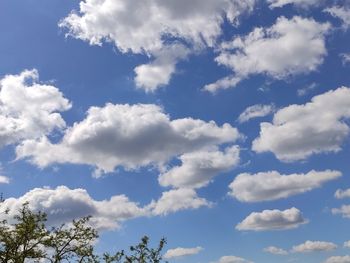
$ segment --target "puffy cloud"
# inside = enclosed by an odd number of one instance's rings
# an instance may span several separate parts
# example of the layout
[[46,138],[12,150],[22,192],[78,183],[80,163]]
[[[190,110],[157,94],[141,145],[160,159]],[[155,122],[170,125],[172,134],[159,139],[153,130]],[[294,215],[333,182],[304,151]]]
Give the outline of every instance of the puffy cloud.
[[328,258],[324,263],[350,263],[350,256],[348,255],[344,256],[333,256]]
[[341,145],[345,139],[349,134],[349,127],[345,120],[350,118],[350,89],[346,87],[341,87],[335,90],[332,90],[312,98],[311,102],[301,105],[291,105],[280,110],[275,113],[272,124],[265,122],[260,124],[260,136],[253,141],[252,149],[258,153],[270,151],[274,153],[279,160],[287,162],[303,160],[312,155],[327,152],[337,152],[341,150]]
[[343,205],[339,208],[334,208],[330,211],[332,211],[332,214],[340,214],[345,218],[350,218],[350,205]]
[[270,5],[268,6],[271,8],[281,7],[289,4],[293,4],[297,6],[305,8],[310,6],[319,4],[321,2],[318,0],[269,0],[267,1]]
[[270,246],[266,248],[265,247],[263,251],[271,254],[280,255],[286,255],[289,253],[285,250],[274,246]]
[[[181,44],[183,50],[187,45],[191,51],[198,50],[206,46],[212,47],[222,32],[221,26],[225,19],[236,24],[238,16],[253,9],[256,0],[219,0],[215,1],[207,0],[181,0],[177,1],[167,0],[147,0],[143,1],[131,0],[85,0],[80,2],[80,10],[69,15],[60,22],[59,26],[68,29],[68,35],[88,42],[92,45],[101,45],[104,41],[113,43],[123,53],[130,52],[137,54],[146,54],[156,59],[148,65],[143,65],[136,68],[136,85],[148,91],[154,91],[160,86],[168,83],[171,76],[174,72],[177,61],[187,56],[183,54],[174,56],[173,51],[166,52]],[[161,77],[157,82],[156,77]]]
[[48,217],[48,223],[51,225],[55,225],[69,222],[74,219],[90,215],[92,216],[92,224],[99,229],[114,229],[119,227],[120,222],[129,219],[145,215],[147,213],[145,209],[139,207],[137,203],[132,202],[124,195],[113,196],[108,200],[97,201],[92,198],[85,189],[70,189],[65,186],[60,186],[55,189],[45,188],[36,188],[30,191],[18,198],[7,198],[4,202],[1,207],[3,210],[10,209],[10,212],[7,216],[11,219],[18,211],[24,202],[29,202],[29,208],[34,211],[41,211],[47,213]]
[[181,166],[177,166],[160,175],[158,180],[161,186],[171,186],[181,188],[183,187],[188,188],[199,188],[205,186],[217,175],[223,172],[230,170],[240,162],[239,154],[240,150],[236,145],[228,148],[223,152],[217,150],[213,151],[200,151],[188,153],[180,156]]
[[0,81],[0,147],[11,144],[17,143],[25,139],[34,139],[51,132],[55,129],[61,129],[65,127],[65,123],[61,116],[58,112],[67,110],[72,106],[69,102],[57,88],[53,86],[39,83],[39,76],[37,70],[26,70],[17,75],[6,75]]
[[268,105],[256,104],[258,105],[254,105],[247,108],[241,113],[238,119],[239,122],[242,123],[249,121],[251,119],[260,117],[264,117],[274,112],[275,108],[273,104],[269,105]]
[[343,189],[338,189],[335,193],[335,197],[338,199],[349,198],[350,196],[350,189],[342,190]]
[[340,56],[342,60],[343,65],[349,64],[350,62],[350,53],[344,53],[340,54]]
[[278,171],[262,172],[252,175],[247,173],[243,173],[237,176],[229,186],[231,190],[230,195],[243,202],[256,202],[274,200],[282,198],[286,198],[290,196],[310,191],[321,186],[325,183],[331,180],[334,180],[342,176],[342,172],[328,170],[321,172],[313,170],[305,174],[299,174],[281,175]]
[[184,248],[180,247],[172,249],[167,250],[163,257],[164,259],[168,259],[187,256],[198,254],[201,250],[202,252],[203,248],[198,246],[197,247],[191,248]]
[[252,213],[236,226],[236,229],[240,231],[245,231],[249,230],[254,231],[279,230],[298,228],[300,225],[308,223],[308,220],[304,219],[301,212],[297,208],[293,208],[287,209],[283,211],[275,209],[276,210],[265,210],[261,212],[254,212]]
[[107,104],[103,107],[91,107],[88,111],[86,118],[80,122],[67,129],[60,143],[54,144],[44,137],[38,140],[27,140],[16,148],[17,158],[29,158],[31,162],[42,168],[54,163],[65,163],[86,164],[96,166],[98,171],[111,172],[118,166],[122,166],[128,169],[132,169],[149,165],[162,165],[170,159],[182,154],[211,148],[224,143],[231,143],[240,138],[239,132],[228,123],[220,127],[213,121],[207,122],[190,118],[171,120],[160,107],[152,104],[122,105]]
[[323,10],[328,13],[334,17],[338,18],[342,21],[342,25],[344,29],[348,29],[350,26],[350,10],[348,7],[344,6],[334,6]]
[[235,256],[224,256],[222,257],[217,261],[213,263],[254,263],[243,258]]
[[289,76],[314,71],[318,68],[327,52],[325,45],[325,36],[330,28],[330,24],[326,23],[319,23],[312,19],[303,18],[296,16],[290,19],[283,17],[279,17],[274,25],[269,28],[256,28],[249,34],[243,37],[239,36],[234,38],[231,42],[224,42],[221,46],[220,55],[216,58],[216,62],[233,70],[234,75],[204,87],[204,89],[213,92],[221,88],[227,88],[231,85],[233,86],[243,79],[253,74],[265,74],[276,79],[283,79]]
[[350,248],[350,240],[345,242],[344,242],[343,246],[347,248]]
[[192,209],[197,209],[204,206],[211,206],[211,203],[203,198],[198,197],[196,192],[192,189],[174,189],[176,190],[171,190],[163,193],[159,200],[151,202],[147,207],[151,214],[156,215],[165,215],[179,211],[183,210]]
[[337,245],[333,243],[329,242],[319,241],[311,241],[309,240],[304,243],[296,246],[293,246],[292,251],[292,252],[299,253],[317,252],[322,251],[329,251],[333,250],[337,248]]
[[4,176],[1,176],[0,174],[0,184],[9,184],[10,183],[10,179],[8,177]]

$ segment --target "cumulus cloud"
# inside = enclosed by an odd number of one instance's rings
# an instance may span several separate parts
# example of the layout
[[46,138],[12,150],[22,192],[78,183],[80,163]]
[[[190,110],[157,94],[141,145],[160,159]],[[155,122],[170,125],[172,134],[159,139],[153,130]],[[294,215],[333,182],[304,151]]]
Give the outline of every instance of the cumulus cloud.
[[328,170],[321,172],[313,170],[305,174],[299,174],[281,175],[278,171],[262,172],[255,174],[251,174],[245,173],[239,174],[229,186],[231,190],[229,194],[242,202],[256,202],[274,200],[282,198],[286,198],[290,196],[307,192],[320,187],[325,183],[329,181],[334,180],[342,176],[342,172]]
[[333,256],[328,258],[324,263],[350,263],[350,256],[348,255],[344,256]]
[[350,248],[350,240],[345,242],[344,242],[343,246],[347,248]]
[[168,259],[187,256],[198,254],[201,250],[202,252],[203,248],[198,246],[197,247],[191,248],[184,248],[180,247],[172,249],[167,250],[163,257],[164,259]]
[[349,135],[349,127],[346,120],[350,118],[350,88],[345,87],[341,87],[335,90],[332,90],[312,98],[311,102],[301,105],[291,105],[280,110],[275,113],[272,124],[265,122],[260,124],[260,136],[253,141],[252,149],[259,153],[270,151],[274,153],[279,160],[289,162],[305,159],[314,154],[329,152],[337,152],[341,150],[341,146],[344,141]]
[[232,256],[225,256],[221,257],[218,261],[212,263],[254,263],[251,261],[249,261],[245,259],[240,257],[234,256],[230,255]]
[[324,11],[337,18],[341,20],[342,21],[342,25],[345,30],[349,28],[350,26],[350,10],[348,7],[344,6],[332,6],[334,7],[326,8]]
[[[41,211],[47,213],[48,217],[48,222],[51,226],[69,222],[74,219],[90,215],[92,216],[92,224],[99,229],[115,229],[119,227],[121,222],[133,218],[146,215],[147,211],[128,199],[125,195],[112,196],[109,200],[103,200],[99,201],[92,198],[85,189],[70,189],[65,186],[60,186],[55,189],[45,188],[36,188],[30,191],[18,198],[7,198],[0,207],[4,210],[9,209],[10,211],[7,217],[12,218],[18,211],[25,202],[29,202],[29,208],[34,211]],[[4,212],[0,215],[4,218]]]
[[[237,18],[243,13],[252,11],[256,0],[219,0],[215,1],[207,0],[181,0],[177,1],[167,0],[147,0],[141,1],[131,0],[85,0],[80,2],[80,8],[78,12],[73,12],[60,22],[59,26],[67,29],[70,36],[86,41],[93,45],[100,45],[104,42],[112,42],[121,53],[131,52],[135,54],[146,54],[155,59],[148,64],[136,67],[135,71],[137,75],[135,81],[138,86],[148,91],[153,91],[169,82],[171,76],[175,71],[175,67],[177,62],[187,56],[188,51],[199,50],[207,46],[213,47],[217,39],[222,33],[221,25],[226,18],[232,24],[237,23]],[[186,52],[180,51],[181,55],[173,50],[176,45],[178,49],[180,45],[182,50],[189,48]]]
[[228,88],[230,85],[235,86],[239,81],[244,79],[253,74],[263,74],[276,79],[283,79],[293,75],[315,71],[322,62],[327,52],[325,44],[325,36],[330,28],[330,24],[326,23],[319,23],[314,20],[296,16],[290,19],[283,17],[279,17],[274,25],[269,28],[256,28],[246,36],[242,36],[235,37],[231,42],[224,42],[221,46],[220,54],[216,59],[217,63],[232,69],[234,75],[204,87],[206,91],[215,92],[221,88]]
[[304,243],[293,247],[291,252],[300,253],[318,252],[321,251],[328,251],[335,250],[337,247],[337,245],[333,243],[329,242],[319,241],[311,241],[309,240]]
[[51,85],[43,84],[39,82],[39,76],[37,70],[26,70],[17,75],[6,75],[0,81],[0,147],[11,144],[15,144],[26,139],[34,139],[47,134],[56,129],[62,129],[66,125],[59,112],[68,110],[72,106],[69,102],[57,88]]
[[271,254],[278,255],[286,255],[289,253],[285,250],[274,246],[270,246],[265,248],[264,249],[263,251]]
[[240,159],[239,156],[240,150],[236,145],[228,148],[223,152],[217,150],[213,151],[199,151],[185,154],[180,157],[182,164],[174,167],[159,176],[158,182],[163,186],[171,186],[179,188],[199,188],[205,186],[217,175],[230,170],[238,164]]
[[269,0],[267,1],[270,5],[268,6],[271,8],[282,7],[286,5],[291,4],[296,5],[296,6],[305,8],[310,6],[317,5],[321,2],[318,0]]
[[258,105],[254,105],[247,108],[241,113],[238,119],[239,124],[240,123],[243,123],[248,121],[254,118],[263,117],[264,117],[274,112],[275,108],[273,104],[269,105],[256,104]]
[[196,192],[192,189],[187,189],[181,188],[183,189],[176,189],[168,191],[163,193],[159,200],[151,202],[146,208],[154,215],[165,215],[179,211],[183,210],[192,209],[197,209],[204,206],[211,207],[211,203],[206,200],[206,199],[198,197]]
[[308,220],[303,218],[302,214],[299,209],[292,207],[294,208],[287,209],[283,211],[275,209],[276,210],[265,210],[261,212],[254,212],[252,213],[236,226],[236,229],[240,231],[259,231],[276,230],[280,230],[291,229],[299,227],[300,225],[308,223]]
[[350,196],[350,189],[342,190],[343,189],[338,189],[337,191],[336,189],[335,196],[338,199],[349,198]]
[[35,140],[26,140],[16,148],[17,159],[26,158],[41,168],[56,163],[88,164],[96,167],[98,172],[112,172],[118,166],[122,166],[127,169],[134,169],[141,166],[154,165],[162,165],[170,159],[183,154],[212,148],[225,143],[232,143],[241,137],[238,131],[227,123],[221,126],[212,121],[208,122],[190,118],[171,120],[159,106],[151,104],[123,105],[108,104],[103,107],[92,107],[88,110],[86,118],[82,121],[75,124],[67,129],[61,141],[56,144],[51,143],[49,139],[45,137]]
[[10,179],[8,177],[0,175],[0,184],[9,184],[10,183]]
[[339,208],[334,208],[330,211],[332,211],[332,214],[340,214],[345,218],[350,218],[350,205],[343,205]]

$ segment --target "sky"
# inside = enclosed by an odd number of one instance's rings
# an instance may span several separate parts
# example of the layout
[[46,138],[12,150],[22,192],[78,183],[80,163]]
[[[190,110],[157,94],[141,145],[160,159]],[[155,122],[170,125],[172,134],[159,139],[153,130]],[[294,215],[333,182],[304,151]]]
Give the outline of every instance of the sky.
[[3,206],[11,209],[9,216],[13,216],[22,204],[28,201],[32,210],[47,212],[49,225],[59,224],[91,214],[93,225],[101,232],[96,247],[98,253],[123,249],[138,242],[143,235],[149,235],[154,246],[164,236],[168,242],[163,255],[169,262],[208,263],[272,263],[276,262],[329,263],[350,263],[350,181],[349,177],[350,135],[350,2],[345,0],[203,0],[0,0],[0,189],[5,199]]

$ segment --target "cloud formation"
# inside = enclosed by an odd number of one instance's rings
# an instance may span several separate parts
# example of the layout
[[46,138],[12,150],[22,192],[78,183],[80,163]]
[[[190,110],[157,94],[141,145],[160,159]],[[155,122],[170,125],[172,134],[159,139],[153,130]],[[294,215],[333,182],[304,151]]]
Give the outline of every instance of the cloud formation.
[[286,5],[291,4],[296,5],[296,6],[305,8],[310,6],[317,5],[321,2],[318,0],[268,0],[266,1],[270,4],[269,7],[272,8],[282,7]]
[[324,11],[337,18],[341,20],[342,22],[342,26],[346,31],[350,26],[350,10],[348,7],[344,6],[332,6],[334,7],[326,8]]
[[252,213],[236,226],[236,229],[240,231],[258,231],[279,230],[283,230],[296,228],[303,224],[308,223],[308,220],[303,218],[302,214],[299,209],[292,207],[294,208],[287,209],[283,211],[275,209],[276,210],[265,210],[261,212],[254,212]]
[[304,243],[296,246],[293,246],[292,251],[292,252],[299,253],[306,253],[313,252],[328,251],[335,250],[337,247],[337,245],[333,243],[329,242],[319,241],[311,241],[309,240]]
[[233,72],[233,76],[227,77],[214,83],[205,86],[204,89],[211,92],[215,92],[220,89],[225,89],[236,85],[239,81],[244,79],[253,74],[264,74],[275,79],[283,79],[293,75],[308,73],[317,69],[322,63],[327,52],[325,44],[325,37],[330,28],[330,24],[326,23],[319,23],[314,20],[296,16],[290,19],[283,17],[279,17],[274,25],[268,28],[256,28],[246,36],[242,36],[235,37],[231,42],[224,42],[221,46],[219,56],[216,57],[216,62],[220,65],[230,68]]
[[4,176],[1,176],[0,174],[0,184],[9,184],[10,183],[10,179],[8,177]]
[[165,0],[146,0],[142,1],[130,0],[82,0],[79,11],[70,14],[60,22],[59,26],[67,29],[70,36],[86,41],[93,45],[100,45],[104,42],[112,42],[121,53],[131,52],[135,54],[146,54],[154,59],[148,64],[139,66],[135,68],[137,86],[148,91],[153,91],[169,82],[171,75],[175,72],[175,68],[178,61],[187,57],[189,51],[195,51],[207,47],[213,47],[217,39],[222,33],[221,25],[226,18],[231,24],[237,23],[237,18],[243,13],[249,12],[254,8],[255,0],[219,0],[215,1],[207,0],[181,0],[177,1]]
[[263,251],[271,254],[278,255],[287,255],[288,253],[287,251],[281,248],[279,248],[274,246],[270,246],[265,248],[264,249]]
[[16,151],[18,160],[25,158],[40,167],[46,167],[52,164],[57,163],[87,164],[96,167],[97,172],[112,172],[118,166],[122,166],[127,169],[134,169],[142,166],[155,165],[163,165],[171,159],[183,154],[210,149],[226,143],[232,143],[241,137],[238,131],[229,124],[218,126],[214,121],[208,122],[196,119],[187,118],[172,120],[163,111],[159,106],[151,104],[122,105],[107,104],[103,107],[92,107],[88,110],[86,118],[66,130],[61,141],[56,144],[51,143],[49,139],[45,137],[35,140],[27,140],[17,147]]
[[349,134],[350,128],[345,120],[350,119],[350,88],[345,87],[341,87],[335,90],[332,90],[312,98],[311,102],[301,105],[291,105],[280,110],[275,113],[272,123],[264,122],[260,124],[260,136],[252,142],[252,149],[258,153],[267,152],[272,152],[280,161],[289,162],[303,160],[314,154],[333,152],[340,152],[342,144]]
[[350,205],[343,205],[339,208],[334,208],[330,211],[332,211],[332,214],[340,214],[345,218],[350,218]]
[[234,256],[230,255],[232,256],[224,256],[222,257],[217,261],[213,263],[254,263],[251,261],[249,261],[245,259],[240,257]]
[[38,71],[34,69],[32,70],[26,70],[17,75],[7,75],[0,79],[0,148],[10,144],[16,144],[26,139],[35,139],[48,134],[57,129],[62,129],[66,126],[65,122],[59,112],[65,111],[71,108],[70,103],[57,88],[51,85],[39,83],[39,78]]
[[278,171],[262,172],[255,174],[242,173],[237,176],[229,186],[230,190],[229,194],[242,202],[257,202],[274,200],[291,196],[307,192],[320,187],[326,182],[337,179],[342,176],[342,172],[328,170],[321,172],[313,170],[305,174],[299,174],[281,175]]
[[229,171],[238,164],[240,159],[239,156],[240,151],[238,146],[233,146],[228,148],[227,148],[222,152],[217,150],[211,151],[200,151],[183,154],[180,158],[182,165],[174,167],[159,176],[158,182],[163,186],[170,186],[178,188],[198,188],[206,186],[214,177],[223,172]]
[[[7,198],[3,203],[1,207],[3,211],[8,208],[11,212],[6,216],[11,219],[19,210],[23,203],[28,202],[30,210],[37,211],[41,211],[47,213],[48,217],[48,223],[51,225],[58,225],[70,222],[74,219],[90,215],[92,216],[92,224],[98,229],[117,229],[123,221],[137,217],[146,215],[147,211],[128,199],[125,195],[112,196],[109,200],[95,200],[88,194],[86,190],[81,188],[71,189],[65,186],[59,186],[55,189],[45,188],[36,188],[30,191],[18,198]],[[4,212],[0,216],[4,217]]]
[[254,118],[263,117],[269,115],[274,112],[275,108],[273,104],[268,105],[256,104],[258,105],[254,105],[247,108],[241,113],[238,119],[238,120],[239,123],[243,123],[248,121]]
[[336,189],[335,196],[338,199],[349,198],[350,196],[350,189],[342,190],[343,189],[338,189],[337,191]]
[[328,258],[324,263],[350,263],[350,256],[348,255],[344,255],[346,256],[333,256]]
[[198,246],[197,247],[191,248],[184,248],[180,247],[172,249],[167,250],[163,257],[164,259],[168,259],[181,257],[193,255],[198,254],[201,250],[202,252],[203,248]]

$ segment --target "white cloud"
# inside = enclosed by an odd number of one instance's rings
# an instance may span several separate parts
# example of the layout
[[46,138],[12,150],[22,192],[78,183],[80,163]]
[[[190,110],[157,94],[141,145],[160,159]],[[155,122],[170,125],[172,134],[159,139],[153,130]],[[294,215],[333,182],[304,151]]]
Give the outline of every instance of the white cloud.
[[236,145],[228,148],[223,152],[217,150],[213,151],[200,151],[187,153],[179,157],[182,163],[183,164],[174,167],[159,176],[158,182],[163,186],[171,186],[180,188],[184,187],[189,188],[199,188],[207,185],[214,177],[223,172],[229,171],[238,164],[240,159],[239,156],[240,150]]
[[334,6],[323,10],[328,13],[334,17],[338,18],[342,21],[342,25],[345,30],[349,28],[350,26],[350,10],[348,7],[342,6]]
[[36,188],[30,191],[18,198],[7,198],[1,206],[2,210],[10,209],[9,218],[13,218],[24,202],[29,202],[29,208],[34,211],[41,211],[47,213],[48,217],[48,224],[55,225],[70,222],[74,219],[90,215],[92,216],[92,224],[99,229],[116,229],[122,221],[133,218],[146,215],[146,210],[139,207],[137,203],[132,202],[124,195],[113,196],[108,200],[97,201],[92,198],[85,189],[70,189],[65,186],[60,186],[55,189],[43,188]]
[[9,184],[10,183],[10,179],[8,177],[0,175],[0,184]]
[[198,254],[201,250],[202,252],[203,248],[198,246],[197,247],[191,248],[184,248],[180,247],[172,249],[167,250],[163,257],[164,259],[168,259],[187,256]]
[[268,0],[266,1],[270,4],[269,7],[271,8],[282,7],[289,4],[293,4],[297,6],[305,8],[310,6],[317,5],[320,3],[320,0]]
[[296,16],[290,19],[283,17],[279,17],[274,25],[269,28],[256,28],[249,34],[243,37],[239,36],[234,38],[231,42],[226,42],[221,45],[221,50],[219,55],[216,59],[217,63],[232,69],[234,75],[204,87],[206,91],[214,92],[218,89],[236,85],[239,81],[244,79],[253,74],[265,74],[276,79],[283,79],[293,75],[315,71],[322,62],[327,52],[325,45],[325,36],[330,28],[330,24],[326,23],[319,23],[314,20]]
[[239,123],[243,123],[248,121],[251,119],[260,117],[264,117],[268,115],[269,115],[275,111],[275,108],[273,104],[269,105],[268,105],[256,104],[258,105],[254,105],[247,108],[241,113],[238,119]]
[[[137,74],[136,82],[139,87],[151,91],[156,90],[159,86],[166,85],[174,72],[177,61],[187,56],[179,55],[174,56],[167,52],[180,43],[184,43],[193,51],[201,49],[206,46],[212,47],[222,32],[221,26],[225,18],[233,24],[237,22],[237,18],[243,13],[252,11],[256,0],[219,0],[215,1],[207,0],[180,0],[176,1],[168,0],[146,0],[142,1],[132,0],[85,0],[80,2],[80,10],[72,13],[61,21],[59,26],[68,29],[68,35],[88,42],[92,45],[100,45],[104,42],[111,42],[123,53],[130,52],[137,54],[146,54],[156,59],[148,65],[139,66],[135,70]],[[159,82],[155,79],[160,76]]]
[[335,90],[332,90],[312,98],[311,102],[303,105],[291,105],[280,110],[275,113],[272,124],[265,122],[260,124],[260,136],[253,141],[252,149],[259,153],[270,151],[274,153],[279,160],[287,162],[303,160],[312,155],[327,152],[337,152],[341,150],[341,146],[344,140],[348,137],[350,129],[345,120],[350,118],[350,89],[346,87],[341,87]]
[[297,95],[301,97],[302,96],[304,96],[313,90],[317,87],[317,84],[315,83],[313,83],[303,88],[298,89],[297,91]]
[[342,190],[343,189],[338,189],[337,191],[336,189],[335,196],[338,199],[349,198],[350,196],[350,189]]
[[333,214],[340,214],[345,218],[350,218],[350,205],[343,205],[339,208],[334,208],[331,210]]
[[28,158],[33,163],[40,167],[44,167],[56,163],[88,164],[94,166],[101,172],[112,172],[118,166],[124,166],[127,170],[149,165],[162,165],[171,159],[185,153],[209,149],[224,143],[231,143],[240,138],[239,132],[227,123],[220,127],[213,121],[207,122],[190,118],[171,120],[160,107],[152,104],[122,105],[107,104],[103,107],[91,107],[88,111],[86,118],[80,122],[67,129],[60,143],[54,144],[44,137],[38,140],[27,140],[16,148],[17,158]]
[[346,248],[350,248],[350,240],[345,242],[344,242],[343,246]]
[[248,231],[246,230],[257,231],[278,230],[291,229],[299,227],[300,225],[308,223],[308,220],[304,219],[301,212],[297,208],[293,208],[287,209],[283,211],[275,209],[276,210],[265,210],[261,212],[254,212],[252,213],[236,226],[236,229],[240,231]]
[[289,253],[285,250],[274,246],[270,246],[266,248],[265,247],[263,251],[271,254],[278,255],[286,255]]
[[328,170],[321,172],[313,170],[305,174],[299,174],[281,175],[278,171],[265,172],[261,172],[253,175],[246,173],[239,174],[229,186],[231,190],[229,194],[242,202],[256,202],[274,200],[282,198],[286,198],[290,196],[307,192],[320,187],[325,183],[329,181],[334,180],[342,176],[342,172]]
[[203,198],[198,197],[196,192],[192,189],[174,189],[176,190],[171,190],[163,193],[159,200],[151,202],[146,208],[154,215],[165,215],[179,211],[183,210],[192,209],[197,209],[204,206],[211,206],[211,203]]
[[26,70],[17,75],[7,75],[0,79],[0,147],[11,144],[19,143],[23,139],[34,139],[51,132],[55,129],[61,129],[65,127],[65,123],[61,116],[58,112],[68,110],[71,106],[68,100],[64,98],[62,93],[54,86],[39,83],[39,78],[37,70]]
[[344,256],[333,256],[328,258],[324,263],[350,263],[350,256],[348,255]]
[[344,53],[340,54],[340,56],[342,60],[343,65],[349,64],[350,62],[350,53]]
[[311,241],[309,240],[304,243],[293,247],[291,252],[300,253],[318,252],[321,251],[329,251],[333,250],[337,248],[337,245],[333,243],[329,242],[319,241]]
[[222,257],[217,261],[213,263],[254,263],[251,261],[249,261],[243,258],[235,256],[224,256]]

